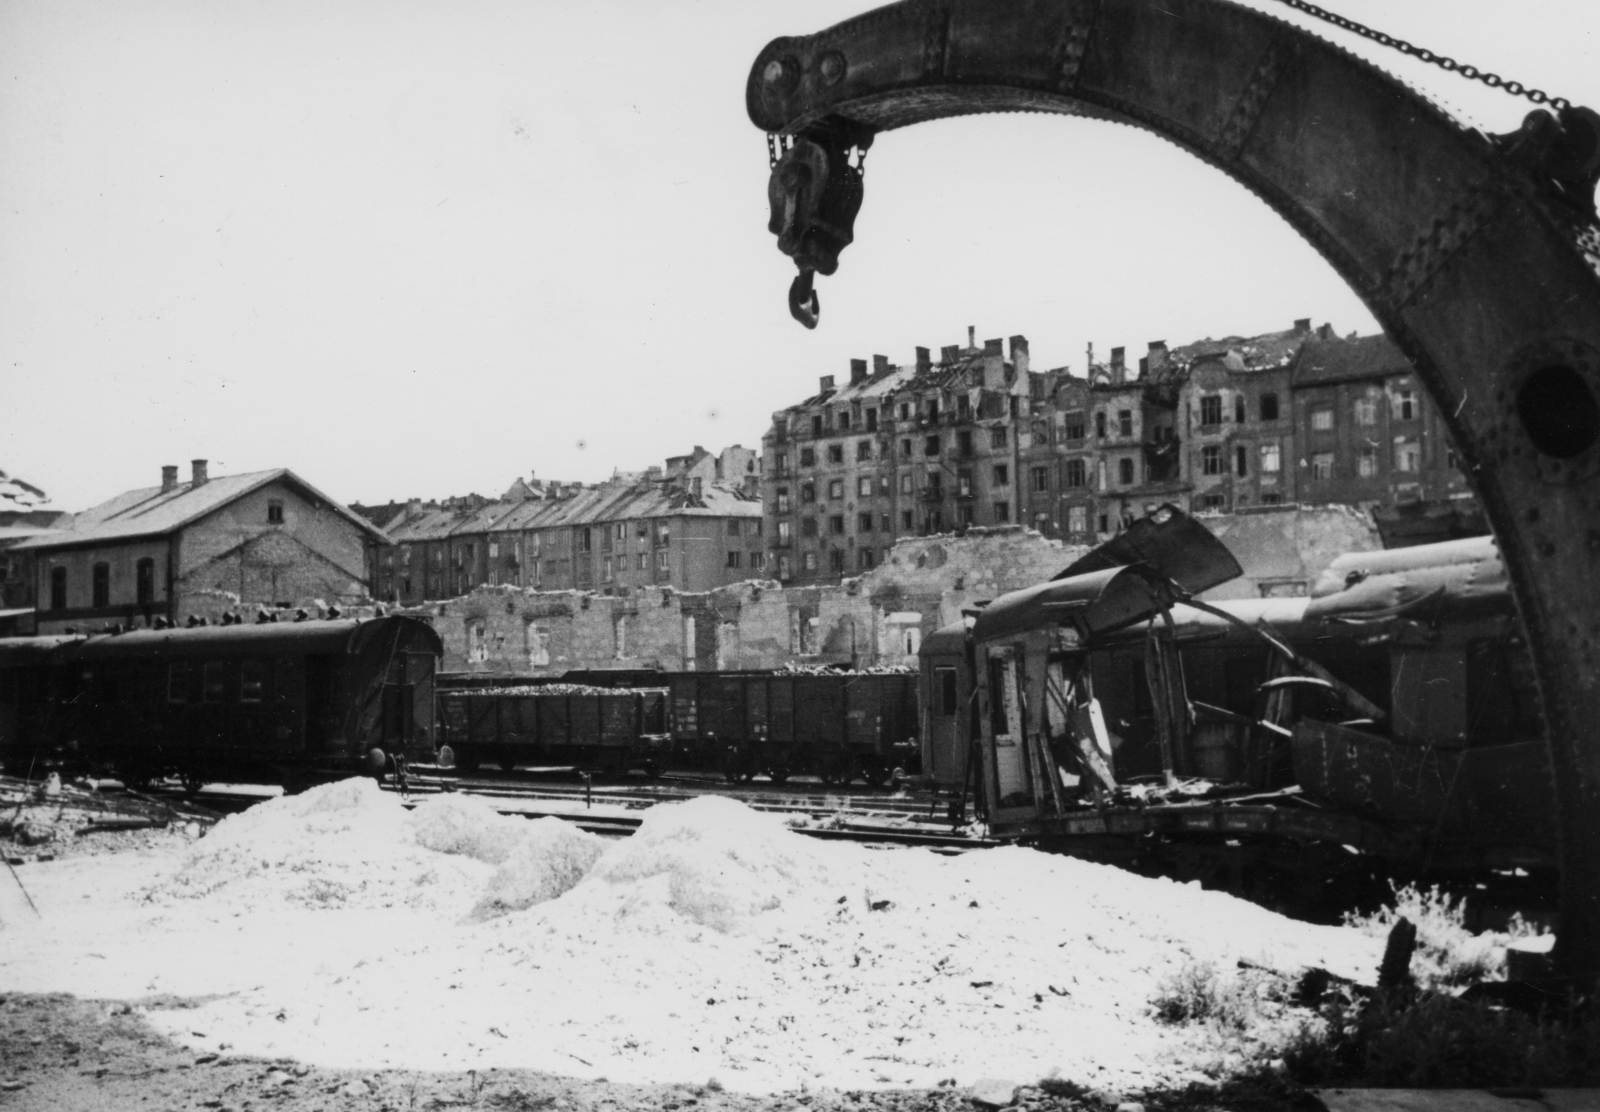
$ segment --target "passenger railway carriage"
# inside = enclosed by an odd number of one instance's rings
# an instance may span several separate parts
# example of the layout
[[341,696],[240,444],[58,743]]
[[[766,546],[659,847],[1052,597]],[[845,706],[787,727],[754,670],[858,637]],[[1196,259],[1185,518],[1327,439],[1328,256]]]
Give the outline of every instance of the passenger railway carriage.
[[443,646],[430,625],[409,617],[386,617],[136,631],[92,636],[0,640],[0,754],[9,770],[19,774],[56,762],[112,773],[134,785],[173,774],[191,785],[220,778],[296,785],[323,777],[396,767],[394,762],[434,760],[433,679]]

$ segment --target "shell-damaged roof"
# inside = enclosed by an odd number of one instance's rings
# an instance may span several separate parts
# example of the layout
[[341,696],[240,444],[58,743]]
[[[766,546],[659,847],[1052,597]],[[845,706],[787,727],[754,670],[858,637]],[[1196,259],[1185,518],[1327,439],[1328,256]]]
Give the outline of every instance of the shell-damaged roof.
[[1304,345],[1294,371],[1294,385],[1298,387],[1331,383],[1385,378],[1391,375],[1411,373],[1414,368],[1399,349],[1385,334],[1348,339],[1312,340]]
[[778,412],[800,411],[824,403],[837,404],[868,399],[883,399],[905,392],[941,390],[946,389],[970,372],[981,376],[986,359],[996,357],[980,348],[964,348],[954,361],[937,361],[920,371],[915,365],[891,365],[886,371],[869,373],[864,379],[822,391]]
[[1485,536],[1389,550],[1346,554],[1333,561],[1314,584],[1306,611],[1306,619],[1336,619],[1359,622],[1405,617],[1423,621],[1480,615],[1509,615],[1514,613],[1507,576],[1494,538]]
[[131,490],[76,515],[69,529],[21,542],[15,548],[41,549],[60,548],[170,534],[273,482],[282,482],[299,490],[301,494],[325,504],[360,530],[381,541],[389,539],[382,530],[322,493],[288,469],[282,468],[212,478],[198,486],[184,482],[167,492],[156,486]]
[[680,484],[655,482],[642,484],[609,484],[584,490],[572,496],[556,499],[537,498],[491,503],[471,512],[432,508],[389,531],[390,540],[397,544],[444,539],[451,536],[592,524],[646,518],[679,516],[760,518],[762,511],[760,499],[737,487],[705,483],[698,494]]
[[1253,372],[1288,367],[1302,347],[1313,339],[1315,333],[1294,329],[1249,337],[1231,336],[1219,339],[1206,339],[1171,349],[1158,375],[1169,376],[1187,373],[1197,362],[1218,361],[1229,370],[1237,372]]

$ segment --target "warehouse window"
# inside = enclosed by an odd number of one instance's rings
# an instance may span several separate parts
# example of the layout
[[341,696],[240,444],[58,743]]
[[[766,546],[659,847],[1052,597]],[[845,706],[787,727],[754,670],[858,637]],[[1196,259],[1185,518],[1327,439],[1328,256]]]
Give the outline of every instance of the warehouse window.
[[283,501],[276,499],[269,499],[267,505],[267,522],[270,524],[282,524],[284,521],[284,512]]
[[93,565],[92,572],[92,606],[97,609],[109,607],[109,579],[110,573],[109,564],[102,562]]

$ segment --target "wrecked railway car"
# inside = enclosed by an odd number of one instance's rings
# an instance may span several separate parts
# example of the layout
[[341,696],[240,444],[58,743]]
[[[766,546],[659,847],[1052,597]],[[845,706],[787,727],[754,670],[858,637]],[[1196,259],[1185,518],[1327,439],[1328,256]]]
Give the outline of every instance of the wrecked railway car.
[[442,644],[428,624],[405,616],[134,631],[100,636],[0,639],[0,761],[17,774],[57,766],[113,775],[135,785],[174,775],[192,789],[207,781],[267,782],[296,787],[317,779],[363,771],[378,775],[402,762],[434,760],[433,683]]
[[[732,782],[763,774],[778,783],[798,774],[815,774],[831,785],[859,778],[874,787],[888,782],[895,768],[915,768],[919,753],[916,678],[909,673],[823,672],[618,673],[585,670],[538,682],[505,677],[489,681],[457,675],[440,688],[441,729],[464,771],[491,760],[508,769],[518,764],[586,763],[613,772],[639,767],[652,774],[668,768],[720,770]],[[619,708],[609,720],[598,710],[609,698]],[[574,683],[611,691],[562,692]]]
[[[996,832],[1112,857],[1161,839],[1348,847],[1427,869],[1548,868],[1553,865],[1552,789],[1529,659],[1494,542],[1488,537],[1343,557],[1332,564],[1307,598],[1199,603],[1159,550],[1141,554],[1134,536],[1121,567],[1072,567],[1055,581],[1008,595],[925,641],[922,651],[925,765],[938,783],[965,790]],[[1145,532],[1180,527],[1174,508]]]

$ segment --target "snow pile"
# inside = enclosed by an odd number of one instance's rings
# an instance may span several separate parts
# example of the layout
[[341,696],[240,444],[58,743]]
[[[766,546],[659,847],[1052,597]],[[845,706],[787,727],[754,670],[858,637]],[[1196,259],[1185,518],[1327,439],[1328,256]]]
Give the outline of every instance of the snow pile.
[[724,933],[743,933],[754,920],[813,894],[826,881],[827,868],[816,844],[788,830],[777,816],[756,812],[731,799],[707,795],[687,802],[653,807],[647,811],[635,834],[606,853],[574,894],[582,908],[571,909],[589,918],[599,915],[623,921],[638,920],[652,930],[662,929],[664,913]]
[[443,794],[418,804],[409,820],[412,837],[419,846],[441,853],[462,855],[497,866],[506,860],[526,832],[527,820],[498,814],[491,805],[479,797],[451,793]]
[[482,883],[485,867],[466,858],[436,853],[418,846],[412,836],[413,827],[400,800],[367,778],[350,778],[265,802],[219,822],[207,837],[190,848],[177,871],[146,890],[144,899],[159,905],[194,899],[226,905],[238,911],[256,911],[284,902],[310,908],[460,907]]
[[485,891],[474,908],[471,917],[480,920],[502,915],[554,899],[571,889],[586,875],[605,848],[606,841],[561,819],[546,817],[535,821],[509,820],[521,828],[520,838],[503,858],[499,868],[489,880]]

